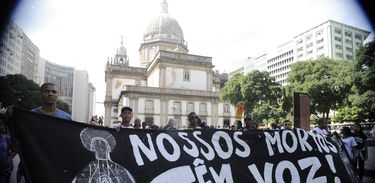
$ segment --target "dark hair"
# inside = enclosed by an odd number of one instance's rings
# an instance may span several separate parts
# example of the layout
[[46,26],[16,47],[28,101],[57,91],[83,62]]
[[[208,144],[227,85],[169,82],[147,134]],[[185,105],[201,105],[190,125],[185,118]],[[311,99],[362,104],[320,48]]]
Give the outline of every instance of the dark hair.
[[362,126],[361,127],[360,123],[356,122],[353,127],[355,128],[357,125],[360,129],[361,130],[357,133],[355,130],[354,128],[354,132],[356,135],[360,135],[364,134]]
[[188,114],[188,118],[189,117],[194,114],[196,115],[196,113],[195,112],[191,112]]
[[327,120],[324,118],[319,118],[317,122],[317,124],[320,124],[324,122],[327,123]]
[[342,132],[345,132],[347,136],[351,136],[352,135],[351,132],[350,128],[345,126],[345,127],[342,128]]
[[41,87],[41,91],[42,91],[48,86],[56,86],[56,84],[49,82],[42,84]]
[[248,119],[252,120],[251,116],[248,112],[244,117],[244,120]]

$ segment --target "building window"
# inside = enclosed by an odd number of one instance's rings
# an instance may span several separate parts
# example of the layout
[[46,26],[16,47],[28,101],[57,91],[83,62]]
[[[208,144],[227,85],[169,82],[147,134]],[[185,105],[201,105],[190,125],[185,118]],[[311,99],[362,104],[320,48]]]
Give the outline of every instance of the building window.
[[362,36],[358,34],[355,34],[355,39],[362,40]]
[[336,52],[335,55],[337,57],[342,58],[343,57],[342,53]]
[[173,103],[174,109],[176,112],[181,112],[181,102],[175,102]]
[[349,60],[353,60],[353,56],[351,55],[346,55],[346,59]]
[[301,47],[297,49],[297,52],[303,51],[303,47]]
[[307,36],[306,37],[306,41],[310,40],[312,38],[312,34],[311,34]]
[[150,100],[146,100],[145,103],[145,109],[148,110],[153,110],[154,108],[154,101]]
[[309,50],[306,55],[312,54],[313,52],[313,50]]
[[323,29],[320,30],[316,32],[316,36],[319,36],[323,34]]
[[349,47],[346,47],[346,51],[351,52],[353,52],[353,49]]
[[356,46],[358,46],[358,47],[362,45],[360,42],[356,42]]
[[313,43],[310,43],[306,45],[306,48],[312,47],[313,45]]
[[183,74],[184,79],[182,80],[186,81],[190,81],[190,71],[184,71],[184,76]]
[[194,103],[190,102],[188,103],[187,104],[187,113],[194,112]]
[[200,106],[199,111],[202,112],[207,112],[207,104],[205,103],[200,103]]
[[155,57],[155,53],[156,51],[154,47],[150,49],[150,51],[149,58],[150,56],[149,60],[151,60]]
[[301,39],[299,39],[299,41],[298,39],[296,43],[298,44],[302,44],[303,40]]
[[336,28],[334,30],[335,33],[340,34],[341,34],[341,30]]
[[336,43],[335,48],[338,49],[342,49],[342,46],[341,45],[337,45]]
[[322,43],[324,40],[324,38],[320,38],[322,39],[317,40],[317,44]]
[[317,48],[317,51],[320,51],[324,49],[324,46],[321,46]]
[[345,36],[352,37],[352,32],[348,31],[345,31]]
[[339,42],[341,42],[343,40],[339,37],[335,37],[335,40]]
[[345,43],[350,44],[354,43],[353,42],[353,41],[349,39],[345,39]]
[[223,112],[226,113],[230,113],[230,106],[226,104],[223,106]]

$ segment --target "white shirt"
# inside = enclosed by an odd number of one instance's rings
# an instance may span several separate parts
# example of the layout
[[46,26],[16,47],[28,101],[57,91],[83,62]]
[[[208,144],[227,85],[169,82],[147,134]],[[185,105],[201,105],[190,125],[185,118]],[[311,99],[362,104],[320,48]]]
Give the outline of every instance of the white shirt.
[[352,147],[353,149],[356,145],[357,147],[357,144],[354,138],[355,137],[350,136],[346,138],[341,138],[341,139],[345,146],[345,148],[350,158],[353,159]]
[[313,129],[315,130],[313,131],[316,131],[316,133],[324,135],[328,135],[327,131],[325,129],[321,129],[318,127],[317,127]]

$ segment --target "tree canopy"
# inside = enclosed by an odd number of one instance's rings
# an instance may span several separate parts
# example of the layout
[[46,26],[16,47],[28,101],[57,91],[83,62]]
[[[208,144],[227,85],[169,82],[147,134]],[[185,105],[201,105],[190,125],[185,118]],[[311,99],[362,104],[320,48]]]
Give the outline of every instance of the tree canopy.
[[[8,75],[0,77],[0,100],[2,107],[7,107],[13,105],[17,107],[25,109],[30,110],[41,105],[40,90],[40,86],[33,81],[28,79],[24,76],[20,74],[16,74],[14,75]],[[71,113],[69,109],[69,105],[61,100],[57,100],[57,107],[62,110],[68,113]]]
[[229,101],[232,105],[236,106],[239,102],[243,102],[242,88],[244,76],[241,74],[237,74],[232,77],[226,82],[224,87],[220,90],[220,95],[221,99]]
[[276,112],[275,112],[278,107],[278,100],[281,96],[281,92],[280,85],[265,71],[261,72],[256,70],[249,73],[245,76],[239,74],[232,77],[229,80],[225,85],[220,91],[220,95],[222,99],[230,101],[231,104],[235,105],[242,101],[245,105],[245,113],[251,113],[255,119],[259,122],[266,118],[275,117]]
[[40,105],[40,87],[35,83],[31,80],[28,79],[24,76],[20,74],[16,74],[14,75],[8,75],[0,77],[0,101],[2,105],[6,107],[12,105],[29,110]]
[[371,121],[375,121],[375,62],[375,41],[372,41],[363,46],[359,48],[356,54],[354,74],[354,82],[357,96],[353,97],[352,104],[362,109],[360,116]]
[[313,61],[303,61],[292,64],[288,80],[289,84],[290,83],[288,91],[289,91],[288,95],[293,95],[290,91],[308,93],[311,101],[311,112],[315,114],[320,113],[327,118],[330,110],[337,109],[342,106],[349,93],[353,83],[353,63],[346,61],[339,61],[327,58],[323,58]]

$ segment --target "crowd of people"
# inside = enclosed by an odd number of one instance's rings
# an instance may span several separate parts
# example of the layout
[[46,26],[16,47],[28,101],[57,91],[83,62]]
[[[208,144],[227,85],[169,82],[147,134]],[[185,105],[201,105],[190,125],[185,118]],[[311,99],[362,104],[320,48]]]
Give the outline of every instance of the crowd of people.
[[[327,120],[321,117],[317,122],[317,127],[312,130],[312,132],[325,135],[334,135],[340,138],[344,145],[353,167],[357,173],[360,179],[362,179],[364,175],[364,163],[368,158],[366,142],[367,137],[364,133],[360,124],[354,124],[354,134],[349,127],[343,127],[340,134],[336,133],[330,134],[327,128]],[[16,181],[10,181],[13,167],[11,161],[16,154],[10,139],[7,130],[3,124],[1,124],[0,129],[1,129],[0,148],[1,152],[0,157],[0,183],[17,182],[17,183],[26,181],[21,167],[18,171],[15,175],[17,176]],[[58,96],[57,86],[52,83],[46,83],[41,86],[40,94],[42,101],[42,105],[32,110],[34,112],[69,120],[72,120],[71,116],[67,113],[57,108],[56,103]],[[171,118],[168,121],[165,126],[158,126],[152,123],[141,122],[140,118],[135,118],[133,124],[130,123],[133,117],[133,108],[126,106],[121,109],[120,116],[122,120],[112,124],[108,127],[118,130],[122,128],[148,129],[163,130],[177,130],[178,128],[175,119]],[[190,112],[187,117],[189,122],[187,127],[183,127],[182,129],[189,129],[193,130],[198,129],[222,129],[248,131],[260,129],[253,122],[250,114],[246,114],[244,117],[244,127],[241,120],[235,121],[233,125],[220,127],[208,126],[206,122],[201,120],[201,118],[194,112]],[[292,129],[292,122],[289,120],[285,120],[281,125],[278,123],[271,125],[271,129],[275,130],[288,129]],[[103,125],[103,117],[93,116],[89,122],[89,124],[96,125]],[[11,113],[12,109],[7,111]],[[22,161],[19,166],[22,167]]]

